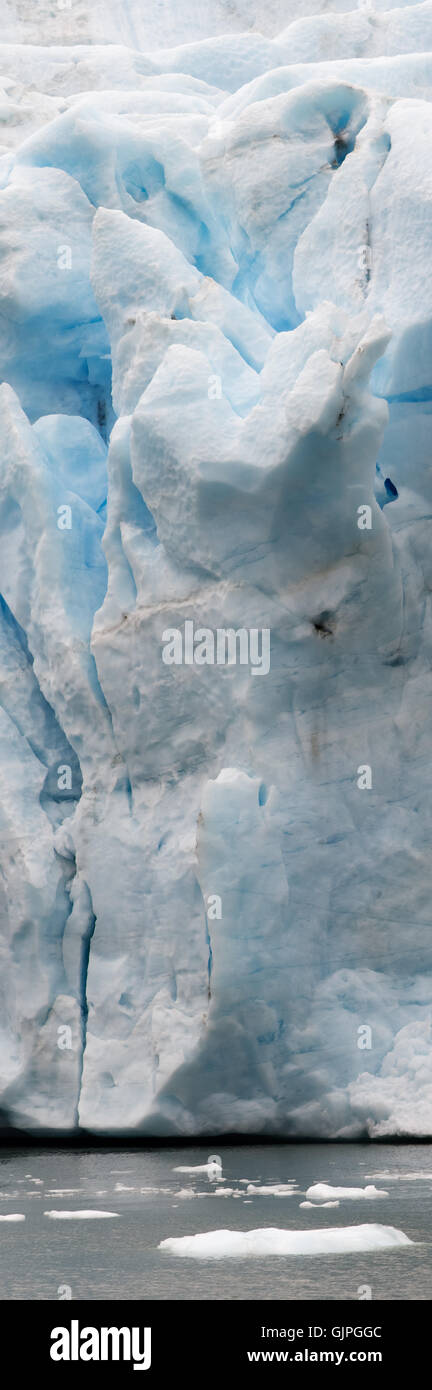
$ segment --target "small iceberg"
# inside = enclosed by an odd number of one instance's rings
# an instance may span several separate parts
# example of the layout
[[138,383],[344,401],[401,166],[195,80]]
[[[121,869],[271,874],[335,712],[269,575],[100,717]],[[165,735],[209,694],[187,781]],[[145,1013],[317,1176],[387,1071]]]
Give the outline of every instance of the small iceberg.
[[321,1211],[329,1208],[337,1208],[340,1204],[339,1200],[332,1200],[318,1203],[307,1200],[299,1203],[300,1209],[311,1209],[316,1210],[317,1206]]
[[187,1173],[207,1173],[209,1177],[221,1179],[222,1175],[222,1158],[218,1155],[211,1155],[205,1164],[199,1165],[190,1165],[178,1166],[173,1169],[174,1172]]
[[414,1244],[403,1232],[394,1227],[375,1224],[365,1224],[356,1226],[307,1231],[283,1230],[279,1228],[265,1228],[242,1232],[225,1229],[188,1236],[167,1238],[160,1243],[158,1248],[171,1255],[200,1259],[218,1259],[254,1257],[339,1254],[390,1249]]
[[309,1187],[305,1194],[306,1198],[314,1204],[318,1203],[323,1204],[329,1201],[337,1200],[352,1199],[357,1200],[361,1199],[370,1200],[388,1197],[388,1192],[384,1190],[380,1190],[372,1185],[366,1186],[365,1188],[345,1187],[334,1187],[324,1183],[320,1183]]
[[103,1210],[95,1210],[90,1209],[86,1210],[78,1210],[74,1211],[60,1210],[45,1211],[43,1215],[51,1219],[66,1220],[74,1220],[97,1219],[111,1218],[118,1217],[119,1213]]
[[249,1183],[246,1190],[249,1195],[275,1196],[280,1197],[291,1196],[295,1195],[296,1189],[296,1185],[294,1181],[286,1184],[282,1183],[273,1185],[257,1185]]

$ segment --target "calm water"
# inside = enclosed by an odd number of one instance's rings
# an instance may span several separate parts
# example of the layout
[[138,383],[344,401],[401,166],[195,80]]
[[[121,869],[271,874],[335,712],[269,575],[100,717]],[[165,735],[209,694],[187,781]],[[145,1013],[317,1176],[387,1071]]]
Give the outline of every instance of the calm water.
[[[0,1214],[24,1213],[26,1220],[15,1224],[0,1222],[0,1299],[5,1300],[59,1300],[67,1285],[73,1299],[206,1300],[281,1299],[356,1300],[361,1286],[370,1284],[374,1300],[430,1300],[432,1296],[432,1145],[329,1145],[232,1146],[221,1149],[225,1184],[240,1195],[219,1197],[207,1174],[174,1173],[176,1165],[197,1165],[207,1161],[210,1147],[92,1150],[20,1149],[4,1146],[0,1151]],[[211,1261],[180,1260],[157,1250],[163,1238],[225,1228],[244,1230],[267,1226],[304,1230],[367,1223],[397,1226],[415,1242],[413,1246],[381,1253]],[[386,1201],[342,1201],[337,1209],[301,1210],[305,1189],[317,1180],[336,1185],[364,1186],[371,1181],[390,1193]],[[77,1210],[86,1208],[115,1211],[118,1220],[54,1221],[43,1215],[47,1210]],[[248,1196],[243,1179],[268,1186],[294,1179],[298,1187],[290,1197]]]

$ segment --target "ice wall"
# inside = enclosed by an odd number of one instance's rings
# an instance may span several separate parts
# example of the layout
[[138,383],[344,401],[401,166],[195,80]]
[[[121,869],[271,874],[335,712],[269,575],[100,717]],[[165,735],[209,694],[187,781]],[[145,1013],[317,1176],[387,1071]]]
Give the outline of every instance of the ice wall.
[[432,5],[266,4],[103,5],[65,5],[2,4],[0,184],[0,530],[1,954],[0,1105],[4,1122],[26,1129],[197,1135],[235,1131],[318,1137],[432,1133],[431,964],[431,505],[432,295],[430,274],[432,186]]

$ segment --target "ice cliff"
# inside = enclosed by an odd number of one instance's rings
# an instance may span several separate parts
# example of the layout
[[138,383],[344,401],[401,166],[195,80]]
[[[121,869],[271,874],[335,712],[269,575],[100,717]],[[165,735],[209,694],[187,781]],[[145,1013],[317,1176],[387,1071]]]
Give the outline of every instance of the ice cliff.
[[87,0],[0,1],[0,706],[0,1105],[4,1123],[26,1130],[195,1135],[240,1131],[310,1138],[432,1134],[432,545],[432,0],[399,7],[346,0],[171,0]]

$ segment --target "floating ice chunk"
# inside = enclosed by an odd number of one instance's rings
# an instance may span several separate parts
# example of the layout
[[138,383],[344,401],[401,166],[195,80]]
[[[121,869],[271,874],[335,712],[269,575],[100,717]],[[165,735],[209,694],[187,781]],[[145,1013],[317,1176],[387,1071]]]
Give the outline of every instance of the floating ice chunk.
[[432,1181],[432,1172],[425,1171],[421,1171],[393,1173],[385,1171],[365,1176],[370,1179],[376,1179],[390,1181]]
[[208,1196],[208,1192],[202,1192],[198,1191],[193,1188],[183,1188],[185,1189],[180,1189],[178,1193],[176,1194],[178,1198],[182,1200],[186,1200]]
[[254,1195],[273,1196],[283,1197],[294,1195],[295,1190],[297,1185],[293,1182],[285,1184],[267,1185],[258,1186],[251,1183],[247,1187],[247,1192]]
[[74,1211],[60,1210],[53,1210],[44,1212],[45,1216],[51,1219],[66,1220],[74,1220],[101,1219],[118,1217],[120,1214],[104,1210],[95,1210],[89,1209],[87,1210],[78,1210]]
[[309,1187],[306,1193],[306,1197],[316,1203],[325,1203],[329,1200],[336,1199],[353,1199],[357,1200],[362,1199],[370,1200],[385,1197],[389,1195],[386,1191],[380,1190],[372,1185],[366,1186],[365,1188],[347,1187],[334,1187],[328,1184],[322,1183]]
[[277,1228],[266,1228],[243,1232],[224,1230],[201,1233],[191,1236],[167,1238],[160,1243],[158,1248],[171,1255],[202,1259],[218,1259],[251,1257],[336,1254],[397,1248],[414,1244],[403,1232],[394,1227],[375,1224],[365,1224],[356,1226],[308,1231],[290,1231]]
[[173,1170],[174,1172],[191,1173],[195,1173],[208,1172],[208,1167],[207,1163],[202,1165],[190,1165],[192,1166],[184,1165],[176,1166]]
[[140,1188],[141,1195],[154,1195],[164,1191],[168,1191],[171,1189],[162,1189],[157,1186],[148,1185]]
[[312,1209],[316,1210],[318,1206],[322,1209],[325,1209],[331,1207],[337,1207],[340,1205],[339,1200],[330,1201],[324,1202],[318,1204],[314,1202],[308,1201],[307,1200],[300,1203],[299,1207],[303,1209]]
[[[45,1191],[45,1196],[54,1196],[55,1198],[66,1197],[72,1195],[78,1195],[82,1190],[82,1188],[75,1188],[73,1189],[50,1189]],[[43,1195],[41,1194],[34,1194],[37,1195]]]
[[178,1166],[173,1169],[174,1172],[191,1173],[207,1173],[211,1176],[220,1178],[222,1171],[222,1162],[219,1156],[214,1155],[209,1158],[205,1164],[199,1165],[184,1165]]

